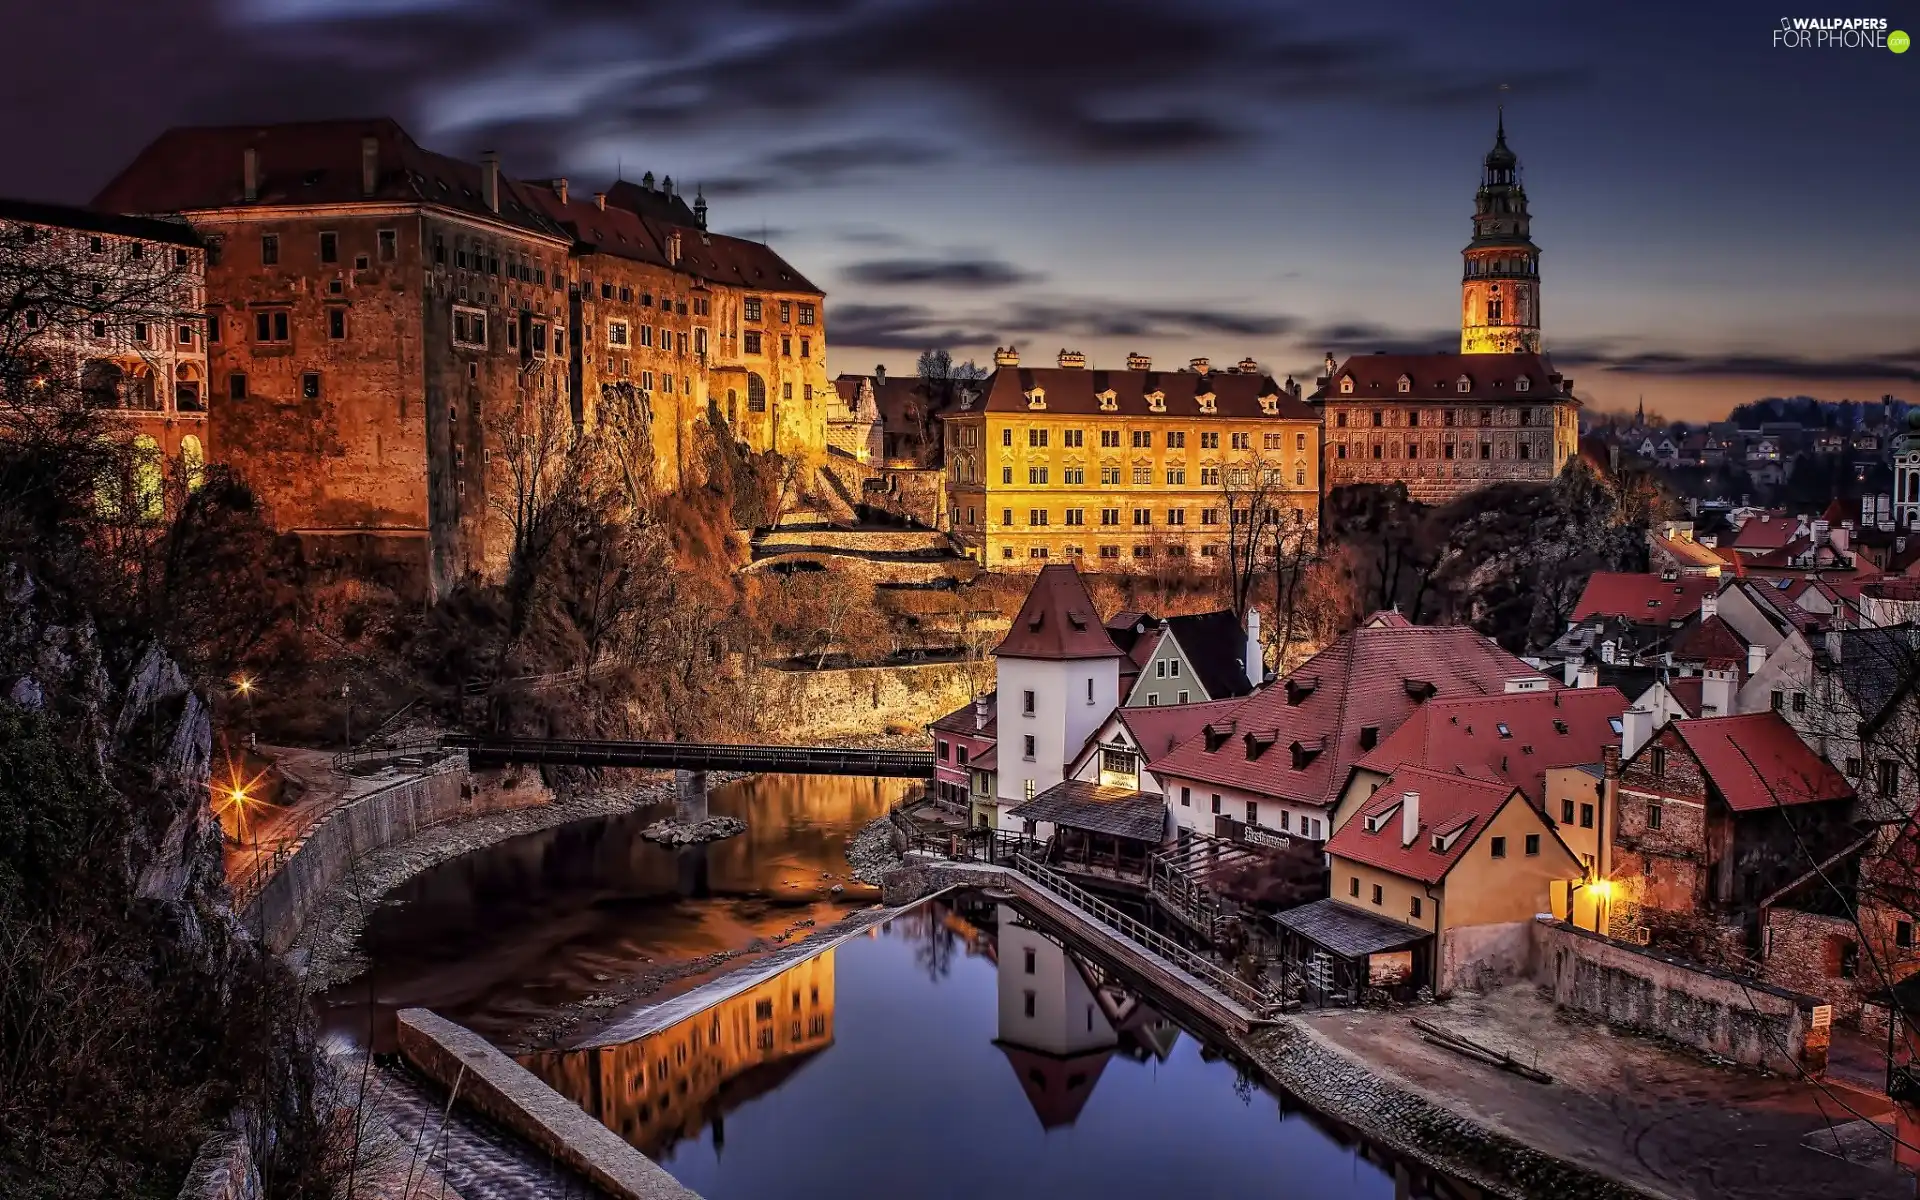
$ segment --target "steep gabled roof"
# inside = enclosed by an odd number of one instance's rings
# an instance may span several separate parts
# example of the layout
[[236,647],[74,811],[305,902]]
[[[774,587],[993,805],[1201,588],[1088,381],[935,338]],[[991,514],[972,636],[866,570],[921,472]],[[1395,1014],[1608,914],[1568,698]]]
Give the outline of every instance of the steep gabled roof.
[[[1420,882],[1434,885],[1442,881],[1510,801],[1527,802],[1519,790],[1509,783],[1486,781],[1408,766],[1394,772],[1368,801],[1326,842],[1327,853],[1371,866]],[[1411,844],[1404,843],[1403,814],[1398,810],[1407,792],[1418,793],[1418,832]],[[1375,817],[1392,812],[1372,831],[1368,827]],[[1444,839],[1436,848],[1435,837]]]
[[1746,640],[1717,614],[1683,630],[1673,641],[1670,651],[1676,661],[1701,662],[1711,666],[1746,665],[1748,646]]
[[1719,592],[1722,581],[1713,577],[1696,575],[1667,579],[1648,573],[1596,572],[1589,579],[1571,617],[1573,622],[1582,622],[1595,615],[1617,615],[1639,624],[1664,624],[1689,618],[1699,612],[1703,597]]
[[1246,633],[1231,610],[1168,617],[1168,630],[1212,699],[1246,695],[1258,681],[1249,681],[1245,667]]
[[1076,568],[1069,564],[1049,564],[1041,569],[1007,635],[995,651],[1001,657],[1060,660],[1124,657],[1100,621],[1094,604]]
[[1800,523],[1783,511],[1756,514],[1744,521],[1725,543],[1729,548],[1747,554],[1758,554],[1783,548],[1792,542]]
[[1536,806],[1543,804],[1545,775],[1548,769],[1601,762],[1604,748],[1621,742],[1614,726],[1629,704],[1626,696],[1614,687],[1604,687],[1430,701],[1376,748],[1359,759],[1357,767],[1389,774],[1409,765],[1519,787]]
[[1671,727],[1699,763],[1704,776],[1734,812],[1756,812],[1777,807],[1853,798],[1854,789],[1839,772],[1813,752],[1779,713],[1770,711],[1676,722]]
[[1362,627],[1351,631],[1281,680],[1246,698],[1223,720],[1215,719],[1156,766],[1157,774],[1220,784],[1263,795],[1317,806],[1337,802],[1354,761],[1377,741],[1389,736],[1423,703],[1435,698],[1501,694],[1509,680],[1524,679],[1550,689],[1562,686],[1467,626]]
[[1231,698],[1204,703],[1166,706],[1124,707],[1115,711],[1145,759],[1147,768],[1151,771],[1180,745],[1195,736],[1210,722],[1223,719],[1238,705],[1238,699]]

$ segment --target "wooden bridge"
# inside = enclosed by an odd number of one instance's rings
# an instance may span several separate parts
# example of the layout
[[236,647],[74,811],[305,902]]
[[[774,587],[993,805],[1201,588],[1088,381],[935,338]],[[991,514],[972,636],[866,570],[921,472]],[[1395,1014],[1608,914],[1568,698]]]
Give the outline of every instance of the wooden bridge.
[[518,763],[616,767],[666,768],[693,771],[722,771],[931,779],[936,768],[932,751],[897,751],[849,748],[641,741],[520,738],[449,734],[438,742],[449,749],[464,749],[476,768]]

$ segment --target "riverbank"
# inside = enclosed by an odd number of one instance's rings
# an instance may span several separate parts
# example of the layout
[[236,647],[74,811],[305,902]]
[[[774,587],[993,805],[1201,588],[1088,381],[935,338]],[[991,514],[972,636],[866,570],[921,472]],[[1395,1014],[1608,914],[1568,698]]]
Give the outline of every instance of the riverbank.
[[[514,838],[585,820],[621,815],[674,801],[672,775],[664,772],[633,772],[633,782],[605,783],[558,796],[552,803],[489,813],[438,824],[401,843],[376,850],[355,861],[349,875],[318,899],[292,943],[291,956],[300,964],[308,992],[317,993],[357,977],[367,966],[359,946],[369,916],[391,892],[432,868]],[[925,737],[917,731],[906,734],[883,733],[832,739],[820,744],[863,749],[921,748]],[[624,992],[626,981],[610,979],[608,990],[576,1003],[581,1021],[594,1014],[585,1004]],[[640,982],[655,989],[673,981],[670,963]],[[716,787],[745,777],[737,773],[709,772],[708,787]],[[714,969],[712,964],[700,967],[694,959],[688,973]],[[602,1013],[622,1002],[618,998],[597,1007]]]

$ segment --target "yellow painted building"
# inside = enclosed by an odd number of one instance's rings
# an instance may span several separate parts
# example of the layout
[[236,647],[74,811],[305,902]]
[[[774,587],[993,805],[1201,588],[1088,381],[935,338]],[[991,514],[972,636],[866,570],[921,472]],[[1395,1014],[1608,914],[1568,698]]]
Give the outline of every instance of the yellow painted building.
[[1090,570],[1142,569],[1186,559],[1211,568],[1227,553],[1231,523],[1251,508],[1266,511],[1290,539],[1317,535],[1321,421],[1291,382],[1278,383],[1249,360],[1228,371],[1215,371],[1201,358],[1182,371],[1155,372],[1146,358],[1130,356],[1127,371],[1088,370],[1083,355],[1062,351],[1057,368],[1021,368],[1012,349],[997,352],[995,374],[964,391],[944,417],[949,513],[954,537],[989,569],[1028,569],[1062,557]]
[[1555,887],[1583,877],[1584,867],[1551,824],[1515,786],[1406,766],[1393,774],[1327,842],[1333,901],[1435,935],[1437,953],[1428,951],[1431,976],[1423,981],[1442,994],[1487,975],[1508,975],[1525,963],[1529,921],[1548,910]]

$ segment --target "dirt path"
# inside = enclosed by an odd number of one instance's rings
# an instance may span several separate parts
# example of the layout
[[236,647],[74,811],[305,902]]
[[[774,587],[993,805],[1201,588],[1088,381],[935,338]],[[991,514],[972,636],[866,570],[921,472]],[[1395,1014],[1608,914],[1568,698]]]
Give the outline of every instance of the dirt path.
[[1408,1012],[1331,1012],[1302,1018],[1311,1029],[1380,1074],[1522,1143],[1676,1200],[1912,1200],[1914,1182],[1888,1165],[1862,1167],[1806,1147],[1803,1138],[1848,1122],[1885,1117],[1887,1102],[1839,1081],[1815,1083],[1714,1064],[1699,1056],[1560,1015],[1531,987],[1515,987],[1482,997],[1467,996],[1413,1013],[1434,1024],[1510,1054],[1554,1076],[1551,1084],[1535,1083],[1431,1044],[1410,1024]]

